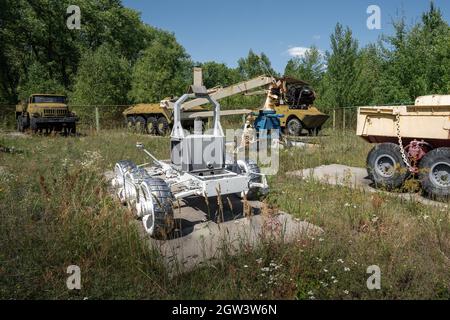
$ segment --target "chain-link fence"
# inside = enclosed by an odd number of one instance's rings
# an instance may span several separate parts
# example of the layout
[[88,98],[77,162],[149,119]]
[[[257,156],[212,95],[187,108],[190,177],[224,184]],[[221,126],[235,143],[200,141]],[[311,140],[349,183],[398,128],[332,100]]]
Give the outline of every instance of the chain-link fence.
[[131,105],[72,105],[68,107],[74,112],[75,112],[80,119],[78,124],[80,128],[95,129],[108,129],[125,128],[125,119],[122,113],[127,108]]
[[[131,105],[69,105],[70,110],[74,111],[78,115],[80,119],[78,126],[81,129],[95,130],[102,129],[109,129],[126,128],[125,119],[122,112]],[[356,129],[357,115],[358,105],[353,107],[337,108],[331,109],[326,113],[331,117],[324,126],[334,130],[339,130]],[[15,105],[0,105],[0,127],[4,129],[14,129],[16,125],[15,114]],[[402,103],[400,104],[389,104],[392,105],[409,105],[412,103]]]
[[325,126],[334,130],[356,129],[357,115],[357,111],[358,107],[347,107],[345,108],[338,108],[332,109],[329,113],[330,118]]

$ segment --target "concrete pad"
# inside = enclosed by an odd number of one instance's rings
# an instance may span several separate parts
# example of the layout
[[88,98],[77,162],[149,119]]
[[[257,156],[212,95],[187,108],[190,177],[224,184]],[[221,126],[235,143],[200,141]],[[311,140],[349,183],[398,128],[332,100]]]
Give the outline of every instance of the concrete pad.
[[24,133],[13,131],[5,131],[1,132],[1,135],[13,138],[29,138],[30,136]]
[[[274,212],[268,213],[261,202],[248,202],[246,206],[238,197],[231,197],[224,204],[224,222],[220,222],[222,215],[218,213],[218,205],[211,203],[210,207],[211,219],[205,220],[207,210],[204,204],[204,199],[196,197],[188,200],[175,212],[175,218],[178,228],[171,239],[162,241],[153,239],[145,235],[150,246],[159,250],[168,266],[172,272],[186,272],[212,260],[218,259],[224,254],[232,255],[237,254],[243,250],[249,251],[256,246],[263,240],[267,240],[291,242],[310,236],[320,234],[323,230],[307,222],[295,219],[290,215],[283,212]],[[248,211],[249,216],[244,217],[244,211]]]
[[[292,140],[288,140],[287,143],[286,147],[289,148],[309,149],[315,149],[319,148],[319,145],[317,144],[299,141]],[[284,148],[282,144],[281,146],[280,146],[282,150]]]
[[[171,274],[175,274],[190,271],[201,265],[220,258],[224,254],[233,255],[237,254],[243,250],[248,251],[257,246],[264,240],[291,242],[310,236],[315,236],[323,232],[322,229],[305,221],[301,221],[284,212],[273,209],[258,201],[249,201],[245,203],[235,195],[223,196],[220,205],[217,198],[190,197],[180,201],[178,206],[174,210],[174,214],[176,230],[167,240],[157,240],[150,237],[145,231],[140,220],[136,221],[143,240],[147,242],[150,248],[158,250],[161,254]],[[111,180],[113,176],[112,171],[105,173],[106,179]]]
[[367,176],[367,172],[365,168],[352,167],[338,164],[331,164],[333,165],[328,165],[296,171],[288,172],[287,175],[292,177],[296,177],[307,180],[316,180],[326,184],[343,186],[356,189],[367,191],[372,193],[379,192],[387,194],[407,200],[421,203],[426,205],[441,206],[446,206],[446,204],[428,199],[416,193],[399,193],[382,191],[374,188],[371,181]]

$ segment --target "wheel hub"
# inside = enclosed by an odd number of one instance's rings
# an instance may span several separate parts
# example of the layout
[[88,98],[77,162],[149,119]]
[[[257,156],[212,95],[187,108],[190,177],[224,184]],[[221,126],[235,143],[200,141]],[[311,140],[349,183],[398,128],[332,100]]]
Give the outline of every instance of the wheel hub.
[[300,126],[295,122],[291,122],[288,127],[289,127],[289,130],[290,134],[295,134],[298,130]]
[[388,178],[392,177],[395,173],[395,164],[396,162],[391,156],[387,155],[381,155],[376,159],[375,164],[375,169],[379,175],[384,176],[382,177]]
[[440,162],[433,165],[430,171],[430,177],[433,183],[438,186],[443,188],[447,188],[450,187],[450,164],[445,162]]

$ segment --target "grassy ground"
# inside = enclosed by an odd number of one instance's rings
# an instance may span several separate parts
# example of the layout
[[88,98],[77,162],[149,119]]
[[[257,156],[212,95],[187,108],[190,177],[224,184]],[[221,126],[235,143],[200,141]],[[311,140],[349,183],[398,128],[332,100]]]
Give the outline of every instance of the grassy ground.
[[[191,273],[172,278],[168,276],[157,253],[149,251],[140,239],[132,217],[107,191],[107,183],[101,174],[121,158],[144,162],[142,154],[134,147],[135,141],[142,141],[160,158],[168,158],[168,139],[129,134],[116,131],[107,131],[97,135],[93,133],[80,137],[21,137],[0,133],[0,144],[25,151],[21,154],[0,153],[0,298],[105,299],[127,298],[170,299],[314,299],[408,299],[450,298],[450,218],[448,208],[428,207],[380,194],[373,194],[289,178],[284,174],[288,171],[334,163],[363,166],[370,146],[356,138],[352,132],[320,138],[321,148],[308,151],[290,150],[282,152],[280,173],[270,179],[271,190],[267,202],[323,228],[325,232],[322,236],[288,245],[268,242],[261,245],[257,250],[221,260],[213,265],[207,265]],[[82,273],[82,291],[69,291],[66,287],[66,267],[72,264],[80,266]],[[382,273],[382,290],[369,291],[366,286],[366,268],[371,265],[379,265]]]

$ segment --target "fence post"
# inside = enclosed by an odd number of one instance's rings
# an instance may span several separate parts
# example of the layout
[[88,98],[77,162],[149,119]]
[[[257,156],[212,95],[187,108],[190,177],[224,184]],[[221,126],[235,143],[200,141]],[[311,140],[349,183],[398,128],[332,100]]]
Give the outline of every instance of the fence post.
[[345,131],[346,125],[346,110],[347,109],[343,108],[343,131]]
[[99,111],[97,105],[95,108],[95,113],[96,127],[96,131],[99,132],[100,130],[99,115]]
[[333,131],[335,131],[336,127],[336,109],[333,109]]

